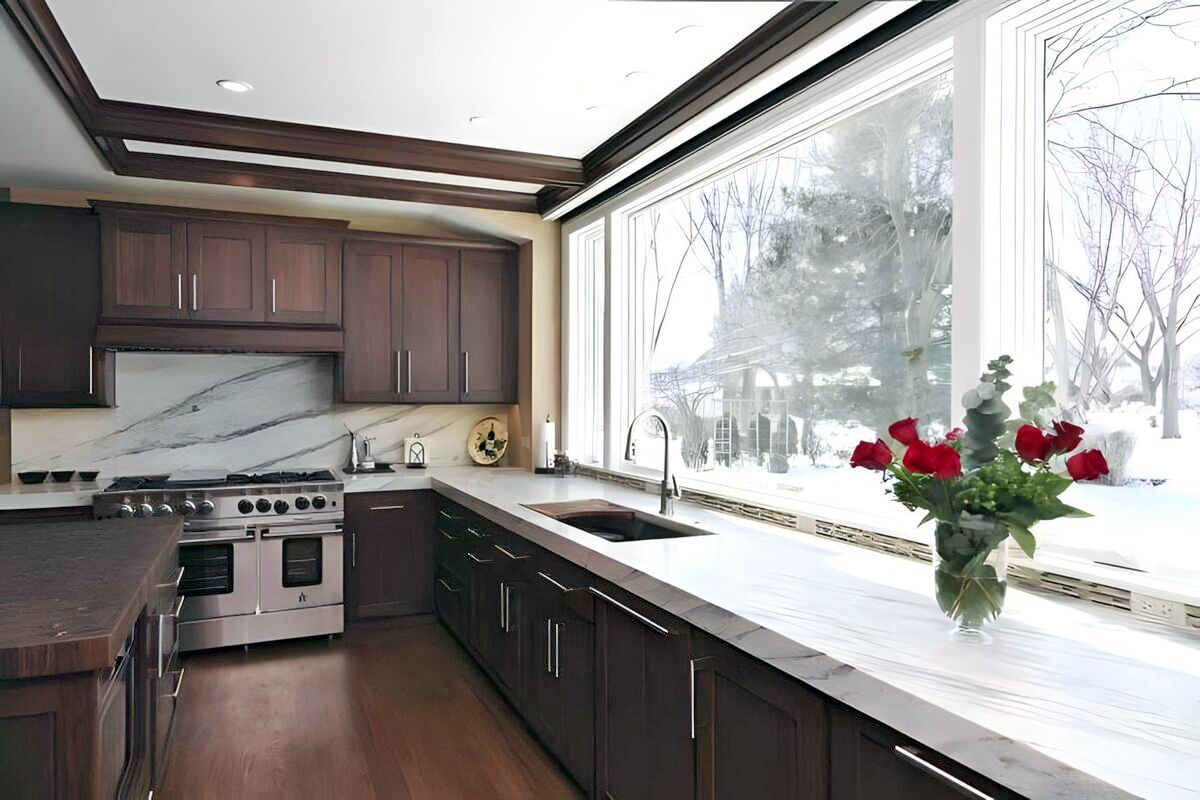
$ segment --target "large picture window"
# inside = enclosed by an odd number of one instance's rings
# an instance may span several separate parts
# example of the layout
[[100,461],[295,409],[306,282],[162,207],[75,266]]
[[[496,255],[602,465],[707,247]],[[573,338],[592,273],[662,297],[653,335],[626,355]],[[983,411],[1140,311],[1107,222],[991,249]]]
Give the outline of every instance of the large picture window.
[[[848,468],[849,454],[858,440],[879,435],[897,418],[917,413],[939,434],[950,427],[952,81],[945,72],[894,92],[720,176],[628,216],[626,234],[627,306],[631,315],[631,357],[624,367],[633,401],[630,410],[657,407],[671,423],[676,463],[693,478],[758,492],[803,495],[831,505],[852,508],[871,503],[882,513],[892,513],[876,476]],[[653,425],[637,433],[636,466],[659,468],[664,447],[650,440],[661,433]]]

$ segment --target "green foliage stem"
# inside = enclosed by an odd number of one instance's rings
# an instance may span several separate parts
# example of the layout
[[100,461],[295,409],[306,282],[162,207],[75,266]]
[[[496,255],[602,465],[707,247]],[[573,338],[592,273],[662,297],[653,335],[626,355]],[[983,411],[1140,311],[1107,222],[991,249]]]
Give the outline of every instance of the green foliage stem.
[[1003,401],[1003,393],[1012,387],[1004,381],[1012,375],[1008,367],[1012,362],[1011,356],[1003,355],[988,363],[988,371],[982,375],[978,386],[965,393],[962,401],[966,411],[964,420],[966,431],[963,437],[961,450],[963,469],[968,472],[995,459],[998,452],[997,440],[1003,435],[1011,410]]

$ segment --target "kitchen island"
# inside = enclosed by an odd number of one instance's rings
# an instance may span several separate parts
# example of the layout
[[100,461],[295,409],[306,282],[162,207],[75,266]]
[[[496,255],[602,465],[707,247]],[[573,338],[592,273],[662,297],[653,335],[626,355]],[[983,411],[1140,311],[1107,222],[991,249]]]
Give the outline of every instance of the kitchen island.
[[164,761],[179,679],[173,648],[181,519],[88,521],[6,526],[0,536],[0,754],[0,781],[6,796],[75,798],[145,796]]

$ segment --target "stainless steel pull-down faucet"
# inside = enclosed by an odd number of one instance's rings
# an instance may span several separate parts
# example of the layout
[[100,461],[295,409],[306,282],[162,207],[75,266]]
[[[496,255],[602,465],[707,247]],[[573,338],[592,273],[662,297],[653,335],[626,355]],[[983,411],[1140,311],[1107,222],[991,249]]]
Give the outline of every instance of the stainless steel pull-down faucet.
[[655,409],[647,409],[635,416],[628,428],[625,451],[625,460],[633,461],[633,439],[635,429],[644,417],[651,417],[657,420],[662,429],[664,440],[663,473],[660,489],[660,514],[664,516],[673,516],[673,501],[681,497],[676,480],[670,469],[670,428],[664,416]]

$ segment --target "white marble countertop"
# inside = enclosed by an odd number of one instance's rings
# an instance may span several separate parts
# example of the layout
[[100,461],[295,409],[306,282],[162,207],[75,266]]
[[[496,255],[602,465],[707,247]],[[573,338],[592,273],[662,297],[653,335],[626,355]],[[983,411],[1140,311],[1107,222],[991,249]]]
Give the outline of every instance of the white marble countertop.
[[430,471],[433,489],[784,671],[840,701],[1028,797],[1068,799],[1123,797],[1200,798],[1200,638],[1150,623],[1127,619],[1084,602],[1048,597],[1010,586],[1003,616],[989,628],[995,641],[988,645],[963,644],[953,639],[933,596],[933,578],[928,565],[729,516],[684,503],[676,504],[675,520],[713,531],[718,535],[617,544],[606,542],[525,508],[521,504],[598,497],[653,513],[658,508],[655,495],[580,476],[561,479],[508,469],[444,468]]
[[23,484],[17,479],[14,472],[14,481],[9,484],[0,484],[0,511],[82,506],[92,506],[93,495],[102,489],[110,480],[101,474],[95,482],[74,481],[61,483],[54,482],[48,476],[45,482],[38,484]]

